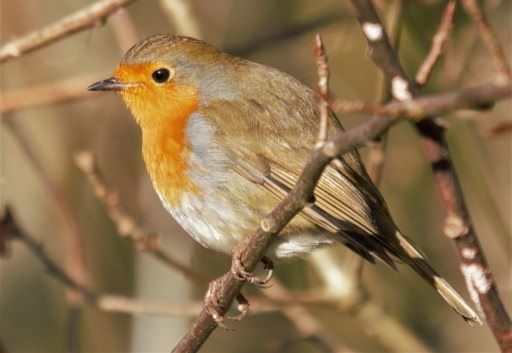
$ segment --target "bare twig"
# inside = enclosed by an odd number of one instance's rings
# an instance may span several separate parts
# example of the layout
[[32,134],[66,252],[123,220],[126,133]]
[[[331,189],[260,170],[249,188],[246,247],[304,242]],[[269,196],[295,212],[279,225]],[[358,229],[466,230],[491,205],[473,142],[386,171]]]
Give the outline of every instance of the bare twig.
[[18,89],[0,94],[0,119],[4,119],[8,113],[42,106],[52,104],[56,104],[78,99],[90,97],[92,93],[84,88],[96,78],[92,75],[86,75],[54,83],[45,84]]
[[[191,317],[196,316],[201,312],[203,304],[201,301],[196,301],[181,303],[175,303],[167,301],[151,301],[115,295],[100,295],[96,304],[97,308],[103,311],[108,312],[124,313],[132,315],[150,315],[180,317]],[[259,297],[250,297],[251,305],[251,312],[248,314],[263,314],[271,312],[276,312],[290,308],[297,304],[274,301]]]
[[[104,311],[134,314],[178,316],[192,316],[196,315],[200,312],[202,303],[198,302],[178,304],[176,303],[147,301],[114,295],[101,295],[73,279],[56,261],[52,259],[40,242],[26,232],[18,223],[14,217],[8,206],[0,219],[0,238],[6,241],[19,241],[25,245],[30,251],[44,266],[48,274],[53,278],[68,288],[81,293],[85,299],[87,303],[95,306],[99,309]],[[290,299],[284,291],[281,296],[275,297],[273,301],[263,298],[251,298],[251,312],[256,313],[263,313],[273,311],[277,311],[303,303],[312,303],[315,298],[309,300],[301,299],[296,303],[290,303]],[[327,297],[322,303],[328,304]]]
[[[462,272],[466,280],[472,299],[484,315],[502,351],[507,352],[512,351],[512,324],[509,316],[499,296],[498,291],[469,215],[464,199],[459,181],[451,161],[450,154],[444,135],[444,128],[436,123],[431,119],[427,118],[420,121],[417,125],[425,146],[427,156],[431,164],[436,182],[446,214],[444,231],[445,235],[454,241],[461,266]],[[392,92],[394,97],[399,100],[410,100],[417,92],[414,83],[407,77],[399,61],[397,53],[392,48],[384,31],[379,31],[377,37],[375,29],[383,26],[370,0],[352,0],[357,12],[358,17],[371,49],[372,57],[375,62],[388,77],[392,77]]]
[[359,101],[348,101],[340,99],[334,100],[331,104],[332,111],[343,113],[363,113],[397,118],[402,117],[417,121],[423,120],[425,116],[441,114],[445,112],[461,109],[485,109],[492,107],[493,103],[499,100],[511,98],[512,92],[512,84],[504,84],[488,83],[473,87],[456,90],[449,92],[427,95],[419,95],[412,99],[404,101],[394,101],[385,105],[375,104]]
[[[83,237],[77,220],[63,191],[57,183],[51,178],[42,161],[37,158],[36,152],[24,130],[16,124],[11,115],[9,118],[4,118],[3,122],[9,129],[11,133],[25,154],[29,162],[42,182],[43,186],[55,208],[55,210],[63,225],[64,229],[62,233],[63,243],[63,253],[65,258],[66,270],[72,277],[76,281],[84,285],[87,283],[87,275],[85,267],[85,262],[82,243]],[[80,293],[71,290],[66,292],[67,299],[72,306],[80,305],[82,298]]]
[[318,79],[318,83],[317,87],[319,99],[320,123],[319,131],[317,141],[317,147],[321,147],[326,142],[328,135],[329,109],[328,101],[330,100],[329,95],[329,67],[325,48],[320,35],[316,33],[315,40],[314,53],[316,60]]
[[106,18],[114,13],[120,8],[126,6],[134,0],[102,0],[96,2],[65,17],[47,26],[16,39],[11,40],[0,47],[0,63],[13,59],[52,43],[69,35],[96,26],[101,25]]
[[427,56],[416,73],[415,81],[417,86],[422,86],[426,84],[431,73],[442,52],[444,45],[449,37],[453,26],[453,20],[456,8],[456,0],[450,0],[447,4],[443,13],[440,24],[433,38],[431,47]]
[[88,151],[82,151],[75,154],[75,165],[83,172],[92,188],[95,196],[104,206],[108,216],[116,226],[120,236],[125,237],[131,240],[135,243],[138,250],[145,251],[151,254],[164,263],[179,272],[188,279],[204,283],[209,279],[205,276],[196,272],[182,264],[162,249],[159,242],[158,235],[146,232],[121,208],[117,193],[109,189],[104,180],[98,168],[94,155]]
[[471,17],[478,27],[479,33],[482,40],[487,47],[488,50],[500,75],[502,80],[508,81],[512,81],[512,72],[507,61],[505,54],[498,40],[481,7],[477,0],[460,0],[465,10]]
[[[148,301],[116,295],[104,294],[99,294],[87,287],[77,282],[49,256],[44,247],[36,240],[21,228],[13,216],[8,207],[0,219],[0,238],[12,241],[21,241],[45,267],[49,275],[60,283],[71,289],[80,292],[89,304],[94,306],[98,309],[107,312],[125,313],[135,315],[183,316],[187,317],[199,314],[202,308],[202,302],[175,303],[164,301]],[[250,297],[252,314],[283,311],[288,318],[299,314],[299,307],[306,305],[313,305],[328,308],[336,304],[329,296],[305,295],[293,295],[278,285],[276,287],[265,292],[265,298],[259,297]],[[315,335],[313,329],[315,325],[314,318],[309,318],[310,322],[296,322],[297,328],[302,334]],[[346,303],[341,309],[350,311],[352,303]],[[305,313],[300,311],[301,318],[307,317]],[[332,352],[341,351],[333,348]]]
[[4,212],[0,221],[0,237],[11,240],[18,240],[25,244],[45,267],[50,275],[68,287],[73,289],[81,293],[88,303],[94,303],[96,299],[96,294],[70,276],[56,263],[49,256],[42,245],[21,228],[15,219],[9,207],[7,207]]

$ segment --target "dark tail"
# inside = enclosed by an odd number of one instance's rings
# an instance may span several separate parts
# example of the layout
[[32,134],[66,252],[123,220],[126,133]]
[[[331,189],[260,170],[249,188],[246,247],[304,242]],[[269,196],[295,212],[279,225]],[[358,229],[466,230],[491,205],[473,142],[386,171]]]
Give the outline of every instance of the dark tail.
[[412,245],[410,241],[397,230],[395,234],[405,255],[400,258],[413,269],[432,286],[449,305],[467,322],[471,324],[482,324],[482,322],[478,315],[450,285],[447,281],[440,276],[428,263],[422,254]]

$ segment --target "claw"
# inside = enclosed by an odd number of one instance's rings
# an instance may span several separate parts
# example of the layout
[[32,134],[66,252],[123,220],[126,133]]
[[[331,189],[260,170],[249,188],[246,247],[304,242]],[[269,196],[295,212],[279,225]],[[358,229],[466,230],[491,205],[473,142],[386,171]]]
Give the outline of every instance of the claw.
[[205,306],[212,318],[216,323],[220,327],[227,331],[233,331],[235,330],[225,325],[225,319],[236,320],[242,320],[247,314],[249,310],[249,303],[247,299],[240,293],[236,297],[238,304],[237,308],[240,314],[233,316],[223,315],[218,312],[221,306],[221,303],[219,299],[219,293],[220,289],[218,281],[212,281],[209,285],[207,292],[205,296]]
[[208,289],[205,296],[205,306],[208,312],[217,325],[227,331],[230,331],[234,330],[224,324],[225,316],[219,313],[219,308],[222,306],[218,297],[220,289],[218,281],[214,280],[209,283]]
[[268,258],[264,256],[261,260],[264,266],[266,273],[265,277],[261,278],[254,275],[250,272],[246,270],[242,262],[239,254],[235,252],[233,259],[232,272],[235,277],[240,280],[245,280],[250,283],[258,287],[262,287],[266,288],[268,284],[272,278],[273,274],[273,262]]

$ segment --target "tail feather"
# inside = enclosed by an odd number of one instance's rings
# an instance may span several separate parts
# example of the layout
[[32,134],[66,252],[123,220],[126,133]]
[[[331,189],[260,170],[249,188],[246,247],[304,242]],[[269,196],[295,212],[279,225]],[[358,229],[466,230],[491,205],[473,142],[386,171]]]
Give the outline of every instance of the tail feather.
[[406,263],[431,285],[450,306],[467,322],[471,324],[482,324],[480,317],[448,283],[448,282],[439,275],[428,263],[424,257],[411,243],[408,239],[397,231],[396,232],[396,236],[405,255],[401,259]]

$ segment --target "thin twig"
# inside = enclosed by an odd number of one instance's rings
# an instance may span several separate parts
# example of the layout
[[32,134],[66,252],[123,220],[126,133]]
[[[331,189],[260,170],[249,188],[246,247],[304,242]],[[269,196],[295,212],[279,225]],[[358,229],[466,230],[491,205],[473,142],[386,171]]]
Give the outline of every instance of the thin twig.
[[[71,205],[67,199],[63,190],[50,176],[43,162],[39,159],[30,139],[25,132],[15,121],[11,115],[1,120],[9,130],[17,142],[42,183],[48,195],[63,226],[62,238],[63,242],[63,253],[65,258],[66,270],[72,277],[76,281],[84,285],[89,281],[85,267],[85,262],[83,244],[83,236],[75,215],[72,211]],[[80,305],[82,298],[81,294],[72,290],[66,290],[66,297],[71,306]]]
[[478,1],[476,0],[462,0],[461,2],[465,10],[475,23],[477,25],[481,39],[487,47],[488,50],[500,75],[500,78],[505,81],[512,81],[512,73],[503,49],[498,40],[494,31],[488,21]]
[[72,34],[95,26],[102,25],[106,18],[114,13],[120,8],[126,6],[134,0],[102,0],[94,3],[71,14],[47,26],[10,41],[0,47],[0,63],[13,59],[64,38]]
[[433,37],[431,47],[425,59],[418,70],[416,74],[415,80],[418,87],[426,84],[436,63],[442,54],[443,48],[450,35],[453,25],[453,20],[456,8],[456,0],[450,0],[447,4],[443,13],[439,27]]
[[[416,125],[422,137],[427,156],[431,164],[442,205],[446,212],[444,232],[446,236],[454,241],[461,266],[461,270],[466,280],[467,286],[473,300],[483,314],[497,341],[502,351],[507,353],[512,351],[512,324],[509,316],[498,293],[497,287],[472,223],[462,192],[461,186],[453,166],[444,134],[444,128],[428,117],[422,120]],[[392,48],[384,30],[375,35],[375,28],[382,29],[382,25],[371,0],[352,0],[364,33],[371,48],[372,58],[382,71],[395,82],[392,86],[392,92],[394,97],[399,100],[408,100],[418,93],[416,88],[403,69],[398,58],[398,54]],[[373,31],[368,31],[369,23]]]
[[473,87],[460,89],[447,92],[428,95],[419,95],[414,98],[404,101],[393,101],[385,105],[376,104],[359,101],[348,101],[340,99],[334,100],[331,104],[332,111],[343,113],[363,113],[397,118],[402,117],[417,121],[423,120],[425,116],[434,115],[461,109],[487,109],[493,106],[493,103],[499,100],[511,98],[512,92],[512,84],[503,84],[489,83],[480,85]]
[[84,299],[89,303],[94,303],[96,299],[96,294],[82,284],[78,282],[64,270],[49,256],[40,242],[35,239],[22,229],[14,217],[12,211],[7,206],[0,220],[0,238],[5,239],[9,239],[9,241],[16,240],[20,241],[28,247],[31,251],[45,267],[48,273],[57,280],[61,282],[68,287],[82,294]]
[[[11,210],[8,206],[0,219],[0,239],[6,241],[21,241],[44,266],[48,274],[54,279],[68,288],[81,293],[88,304],[94,305],[99,309],[104,311],[135,314],[174,316],[194,316],[200,312],[202,303],[198,302],[178,304],[179,303],[147,301],[115,295],[105,294],[101,295],[73,279],[56,261],[51,258],[42,244],[24,230],[15,219]],[[298,298],[295,302],[284,290],[280,296],[274,295],[273,300],[259,297],[251,297],[251,313],[258,313],[273,312],[286,309],[295,305],[315,304],[315,300],[321,304],[329,305],[329,298],[304,297]]]
[[329,106],[328,101],[330,100],[329,91],[329,70],[328,61],[324,45],[320,35],[316,33],[315,40],[314,53],[316,61],[318,78],[318,83],[317,87],[319,99],[320,123],[317,141],[317,147],[321,147],[326,142],[328,135],[329,111]]
[[6,92],[0,95],[0,119],[4,119],[10,113],[17,111],[34,108],[51,104],[57,104],[83,98],[92,97],[91,92],[85,89],[97,76],[87,74],[85,75],[53,83],[44,84],[22,88]]
[[[24,231],[15,219],[8,206],[0,220],[0,238],[10,241],[21,241],[44,266],[51,277],[70,289],[80,292],[89,304],[102,311],[137,315],[182,316],[188,317],[198,315],[202,308],[202,302],[175,303],[164,301],[150,301],[109,294],[99,294],[87,287],[75,281],[56,261],[52,259],[40,242]],[[349,301],[340,306],[329,295],[303,294],[293,294],[278,286],[265,292],[265,297],[249,297],[251,304],[251,313],[257,314],[280,311],[286,312],[290,310],[294,311],[299,307],[310,305],[327,309],[335,305],[343,310],[351,310],[353,303]],[[310,335],[314,334],[311,330],[311,321],[309,324],[301,323],[300,331],[306,334],[306,327]],[[331,351],[338,352],[338,348]]]
[[97,199],[102,203],[106,210],[108,216],[116,226],[119,236],[127,238],[134,242],[138,250],[147,252],[154,256],[165,264],[179,272],[188,279],[198,282],[205,283],[209,278],[197,272],[182,264],[161,248],[158,235],[144,231],[122,208],[119,203],[118,194],[110,189],[107,185],[97,165],[95,156],[90,151],[82,151],[75,154],[74,158],[75,164],[85,175]]

